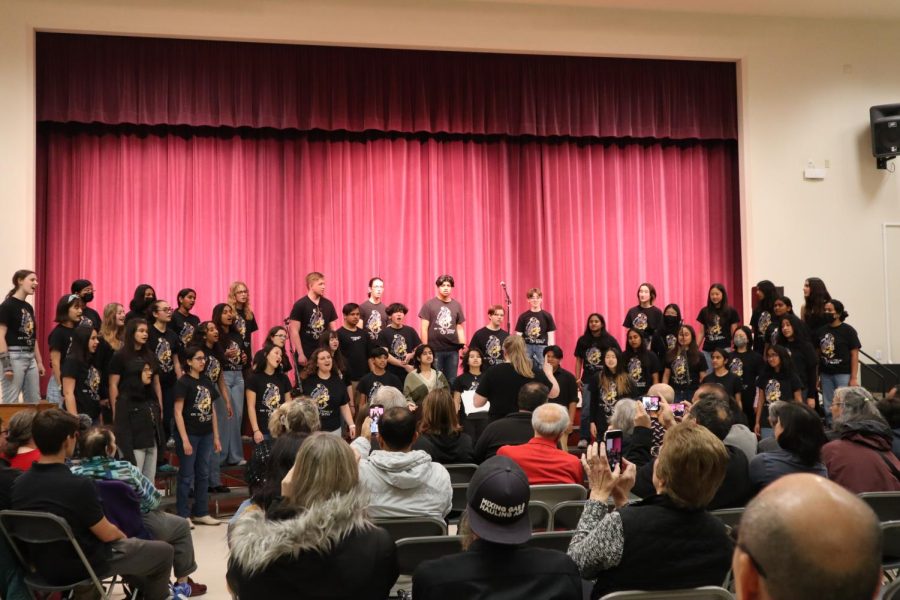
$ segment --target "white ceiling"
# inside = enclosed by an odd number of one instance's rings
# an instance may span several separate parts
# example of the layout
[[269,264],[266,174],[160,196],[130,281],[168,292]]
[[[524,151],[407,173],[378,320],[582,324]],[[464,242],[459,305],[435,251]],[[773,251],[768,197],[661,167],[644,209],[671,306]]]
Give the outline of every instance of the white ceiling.
[[480,0],[487,2],[527,4],[549,6],[580,6],[585,7],[712,14],[802,18],[837,19],[900,19],[900,0]]

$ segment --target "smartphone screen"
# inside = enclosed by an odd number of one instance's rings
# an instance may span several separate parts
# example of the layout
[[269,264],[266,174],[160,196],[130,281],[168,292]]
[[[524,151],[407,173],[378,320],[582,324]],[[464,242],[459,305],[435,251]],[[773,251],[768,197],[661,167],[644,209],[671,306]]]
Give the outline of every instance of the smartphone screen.
[[615,469],[616,466],[620,464],[622,452],[622,430],[608,430],[605,435],[605,439],[607,459],[611,470]]
[[371,406],[369,410],[369,417],[371,422],[370,429],[370,433],[375,434],[379,433],[379,425],[380,419],[383,415],[384,411],[384,406]]
[[684,403],[676,403],[671,406],[674,416],[679,417],[684,416],[685,412],[685,407]]
[[643,404],[646,411],[659,411],[659,402],[660,398],[657,396],[643,396],[642,399]]

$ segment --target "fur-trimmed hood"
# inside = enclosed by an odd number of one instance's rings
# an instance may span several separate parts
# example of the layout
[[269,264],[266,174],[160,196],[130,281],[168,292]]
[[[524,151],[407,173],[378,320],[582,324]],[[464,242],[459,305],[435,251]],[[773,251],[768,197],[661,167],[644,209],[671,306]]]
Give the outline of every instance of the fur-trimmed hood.
[[297,557],[301,552],[314,551],[320,554],[327,554],[350,533],[358,529],[368,529],[375,526],[367,519],[365,510],[367,503],[365,495],[355,491],[348,494],[338,494],[326,501],[315,505],[293,517],[282,520],[267,519],[261,510],[246,511],[236,522],[231,533],[232,546],[230,556],[231,561],[247,575],[251,575],[266,568],[270,564],[285,556]]

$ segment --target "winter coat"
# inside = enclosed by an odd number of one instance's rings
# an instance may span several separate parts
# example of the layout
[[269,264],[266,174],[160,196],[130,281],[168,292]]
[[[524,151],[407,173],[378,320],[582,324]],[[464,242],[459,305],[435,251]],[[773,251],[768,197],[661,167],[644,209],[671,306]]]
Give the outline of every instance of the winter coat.
[[830,479],[857,494],[866,492],[883,491],[900,491],[900,460],[892,453],[892,432],[886,423],[874,420],[855,420],[841,424],[836,428],[839,438],[824,445],[822,449],[822,460],[825,464]]

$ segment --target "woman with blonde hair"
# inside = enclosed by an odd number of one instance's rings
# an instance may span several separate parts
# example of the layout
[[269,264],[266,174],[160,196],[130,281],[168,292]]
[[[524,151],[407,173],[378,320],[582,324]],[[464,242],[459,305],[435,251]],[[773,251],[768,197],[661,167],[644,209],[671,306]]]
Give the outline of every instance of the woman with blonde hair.
[[517,411],[517,399],[520,388],[527,383],[534,381],[546,385],[549,389],[548,399],[556,398],[560,391],[559,385],[553,373],[553,368],[545,361],[540,372],[535,372],[531,361],[527,355],[525,343],[521,336],[510,336],[504,340],[502,348],[506,362],[492,367],[483,375],[476,392],[474,403],[475,407],[481,407],[490,402],[488,414],[492,421]]
[[113,355],[123,347],[125,336],[125,321],[126,311],[123,305],[116,303],[108,303],[104,308],[99,330],[100,336],[98,346],[94,356],[94,364],[100,373],[100,395],[101,417],[103,423],[109,425],[113,422],[109,396],[109,385],[110,365]]
[[320,432],[310,436],[300,448],[293,467],[282,481],[282,500],[271,507],[267,514],[257,511],[247,511],[234,525],[227,578],[233,594],[242,599],[273,597],[333,597],[380,600],[387,596],[398,575],[396,548],[387,532],[373,525],[366,516],[367,498],[360,486],[356,459],[350,447],[340,438]]
[[251,308],[249,290],[247,284],[242,281],[234,281],[229,287],[227,303],[234,310],[235,316],[233,327],[241,337],[243,341],[244,351],[248,356],[251,356],[251,342],[252,334],[259,329],[253,312]]
[[413,445],[412,450],[423,450],[431,456],[433,462],[444,464],[473,463],[474,445],[471,437],[463,431],[458,419],[456,406],[448,389],[435,389],[427,394],[422,405],[422,415],[418,426],[419,436]]

